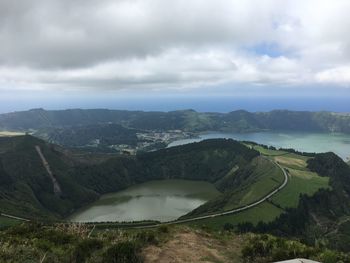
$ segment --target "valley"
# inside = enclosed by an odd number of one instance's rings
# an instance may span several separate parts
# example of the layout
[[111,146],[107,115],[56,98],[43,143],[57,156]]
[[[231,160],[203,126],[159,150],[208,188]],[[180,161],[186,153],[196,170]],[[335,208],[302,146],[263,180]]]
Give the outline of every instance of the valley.
[[[201,229],[214,233],[222,231],[239,233],[248,242],[247,232],[262,234],[266,233],[297,239],[310,246],[323,242],[327,248],[349,252],[346,243],[350,235],[347,231],[350,214],[350,183],[347,175],[350,168],[344,161],[348,155],[349,134],[308,131],[266,131],[237,133],[232,131],[207,132],[180,129],[171,125],[166,130],[164,124],[156,130],[144,130],[146,123],[140,124],[138,119],[131,128],[128,124],[95,124],[73,125],[57,127],[43,127],[35,131],[31,128],[25,131],[27,135],[6,136],[0,137],[0,229],[13,229],[36,222],[50,228],[62,224],[73,227],[80,226],[91,236],[96,237],[111,231],[125,231],[126,235],[137,232],[148,231],[155,233],[166,227],[178,232],[173,235],[184,238],[183,229],[190,232],[190,237],[200,242],[198,236],[192,232]],[[164,246],[144,243],[145,251],[138,251],[147,260],[147,249],[173,247],[169,234],[161,235],[169,241]],[[328,151],[336,151],[342,159]],[[243,246],[237,249],[243,254]],[[225,257],[216,255],[219,260]]]

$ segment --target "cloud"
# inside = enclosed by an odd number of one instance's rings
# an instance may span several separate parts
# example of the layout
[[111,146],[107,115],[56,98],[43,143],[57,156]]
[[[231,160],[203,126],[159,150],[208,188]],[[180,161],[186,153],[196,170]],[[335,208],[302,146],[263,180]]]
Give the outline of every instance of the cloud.
[[316,80],[320,82],[321,83],[336,83],[344,85],[349,85],[350,81],[350,66],[341,66],[343,67],[338,67],[322,71],[316,74]]
[[[190,0],[116,0],[84,0],[71,1],[67,0],[30,0],[19,3],[8,0],[0,0],[0,89],[37,89],[41,90],[60,89],[179,89],[194,88],[225,83],[242,83],[254,85],[300,85],[324,82],[337,84],[350,83],[346,68],[350,57],[350,36],[348,32],[350,17],[347,13],[350,7],[350,2],[345,0],[277,1],[279,0],[245,1],[219,0],[214,1]],[[265,47],[274,47],[278,52],[270,52]]]

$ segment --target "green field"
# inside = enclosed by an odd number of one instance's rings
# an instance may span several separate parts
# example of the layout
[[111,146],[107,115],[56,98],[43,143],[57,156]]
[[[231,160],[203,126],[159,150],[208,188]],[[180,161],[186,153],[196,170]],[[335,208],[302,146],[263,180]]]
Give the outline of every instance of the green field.
[[[250,222],[255,224],[260,221],[267,222],[272,221],[282,213],[284,208],[292,208],[298,205],[300,194],[306,194],[311,196],[322,188],[329,188],[329,177],[322,177],[317,174],[312,172],[307,169],[307,160],[311,157],[307,157],[288,152],[266,149],[260,146],[254,146],[254,149],[259,150],[261,154],[280,164],[280,166],[287,170],[289,178],[287,186],[269,200],[249,210],[236,214],[207,219],[191,223],[191,225],[200,226],[204,225],[211,228],[218,229],[222,228],[227,223],[234,225],[244,222]],[[281,170],[274,165],[275,169],[271,169],[267,164],[259,166],[258,173],[262,173],[264,176],[258,176],[259,180],[254,182],[250,185],[249,190],[244,189],[232,196],[224,208],[224,210],[228,210],[240,206],[251,203],[265,195],[270,190],[275,188],[275,185],[280,185],[283,181],[284,177]]]
[[268,222],[273,220],[284,211],[271,204],[267,202],[265,202],[252,209],[247,210],[240,213],[212,218],[189,223],[186,223],[192,226],[200,227],[204,226],[215,229],[222,229],[225,224],[229,223],[235,226],[240,223],[246,222],[250,222],[256,225],[259,221]]
[[260,199],[279,186],[283,182],[284,178],[282,171],[275,165],[269,161],[261,158],[258,162],[256,169],[254,169],[254,179],[249,183],[249,187],[233,193],[228,202],[225,206],[223,210],[230,210],[234,208],[246,205],[254,202]]
[[292,169],[288,169],[290,175],[288,183],[286,187],[280,192],[275,195],[272,199],[273,203],[277,204],[284,208],[290,208],[298,206],[299,198],[300,194],[306,194],[311,196],[315,193],[321,188],[329,188],[329,177],[323,177],[319,176],[315,173],[308,171],[296,170]]
[[278,156],[286,154],[288,154],[287,152],[283,151],[267,149],[259,145],[251,145],[252,148],[258,151],[262,154],[266,156]]
[[262,157],[257,157],[252,162],[242,169],[235,169],[226,176],[217,185],[218,189],[223,192],[223,194],[199,207],[188,214],[183,218],[187,218],[209,214],[214,214],[220,212],[227,211],[250,204],[259,200],[282,184],[284,180],[283,172],[272,162],[266,158]]

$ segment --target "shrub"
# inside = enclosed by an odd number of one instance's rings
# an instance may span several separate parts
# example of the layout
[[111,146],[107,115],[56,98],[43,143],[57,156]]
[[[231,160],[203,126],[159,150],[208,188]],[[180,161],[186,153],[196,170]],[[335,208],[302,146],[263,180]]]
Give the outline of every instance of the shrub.
[[143,244],[156,244],[157,242],[157,240],[155,234],[153,232],[143,231],[138,233],[137,232],[136,239],[139,241]]
[[163,225],[158,228],[158,229],[160,233],[169,233],[169,227],[165,225]]
[[126,241],[128,242],[122,242],[112,246],[111,247],[107,249],[103,256],[103,262],[106,263],[140,263],[142,262],[142,258],[138,255],[138,248],[134,242]]
[[102,241],[95,239],[86,239],[80,242],[79,242],[75,249],[74,253],[74,257],[76,261],[76,263],[84,263],[86,259],[87,258],[95,251],[101,249],[103,246]]
[[224,230],[226,231],[230,231],[234,229],[234,228],[233,224],[229,223],[225,223],[223,227]]

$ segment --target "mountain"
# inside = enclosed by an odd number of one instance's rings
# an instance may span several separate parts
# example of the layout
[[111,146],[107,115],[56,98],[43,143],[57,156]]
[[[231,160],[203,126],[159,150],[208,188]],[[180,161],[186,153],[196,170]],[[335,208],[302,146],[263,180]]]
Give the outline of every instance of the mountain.
[[97,124],[93,125],[79,126],[74,126],[63,128],[49,128],[43,129],[36,133],[35,132],[35,136],[42,138],[50,142],[64,146],[69,147],[83,147],[87,145],[97,145],[100,147],[107,147],[111,145],[123,144],[135,146],[137,142],[137,138],[136,134],[137,130],[133,129],[129,129],[124,127],[119,124]]
[[269,112],[259,112],[253,113],[241,110],[235,111],[228,113],[200,113],[193,110],[188,110],[164,112],[123,111],[119,110],[97,109],[84,110],[78,109],[47,111],[43,109],[33,109],[33,110],[3,114],[0,114],[0,129],[4,130],[23,131],[40,130],[50,128],[62,128],[76,126],[82,126],[113,123],[123,125],[124,127],[145,130],[174,130],[179,129],[185,131],[197,132],[206,131],[231,131],[240,132],[270,130],[310,131],[325,132],[337,132],[350,133],[350,114],[327,112],[317,112],[297,111],[277,110]]
[[[10,138],[0,138],[0,202],[1,212],[32,218],[45,218],[50,219],[69,213],[73,210],[96,199],[99,195],[93,191],[82,186],[73,180],[69,174],[70,170],[74,169],[74,165],[68,156],[64,155],[60,148],[53,145],[48,144],[43,141],[31,136],[19,136]],[[36,149],[37,145],[40,148],[56,178],[62,190],[60,195],[55,195],[53,184],[43,163]]]
[[30,135],[7,138],[0,138],[0,196],[1,212],[36,219],[43,218],[52,219],[66,216],[76,209],[97,199],[100,194],[118,191],[135,184],[157,179],[167,179],[171,178],[209,181],[213,183],[225,176],[232,168],[238,165],[243,167],[260,154],[256,151],[251,149],[238,142],[224,139],[210,140],[133,156],[117,156],[108,158],[104,161],[93,162],[81,156],[76,157],[68,151],[55,145],[47,143]]
[[[278,151],[253,143],[241,143],[233,140],[215,139],[139,154],[135,156],[120,156],[114,155],[102,158],[93,155],[79,156],[61,147],[28,135],[0,139],[0,212],[33,219],[53,221],[60,220],[82,206],[96,200],[101,194],[118,191],[135,184],[157,179],[177,178],[212,182],[221,191],[221,195],[196,209],[184,217],[208,214],[243,206],[258,200],[282,184],[283,178],[282,170],[272,160],[287,168],[289,180],[285,193],[267,200],[267,202],[283,213],[273,221],[265,223],[261,222],[256,225],[245,223],[236,225],[238,232],[249,231],[272,234],[293,240],[277,238],[267,235],[249,235],[237,236],[239,240],[245,239],[245,245],[240,248],[240,254],[247,260],[255,261],[265,257],[265,262],[299,256],[310,257],[328,262],[336,262],[349,259],[347,255],[327,249],[349,251],[350,185],[350,166],[333,153],[303,155],[295,151]],[[12,243],[14,237],[31,256],[30,251],[39,251],[52,249],[48,255],[54,258],[67,259],[66,255],[53,250],[66,244],[73,250],[69,258],[82,257],[89,258],[92,254],[102,260],[108,257],[107,249],[124,249],[114,247],[109,238],[99,242],[95,239],[84,238],[91,230],[88,225],[83,226],[51,224],[47,222],[45,226],[41,224],[26,224],[12,228],[4,232],[0,231],[0,239]],[[135,240],[130,246],[130,252],[141,249],[140,245],[150,242],[156,237],[151,233],[130,232],[129,240]],[[296,187],[308,189],[307,193],[297,197],[295,208],[289,208],[285,202],[291,200],[291,195],[295,195]],[[271,211],[262,212],[257,207],[250,210],[257,221]],[[230,217],[215,218],[226,223],[223,229],[230,232]],[[313,186],[316,182],[314,178],[330,178],[318,187]],[[154,233],[169,233],[162,227]],[[245,220],[251,219],[242,213],[237,215]],[[262,246],[270,248],[264,252],[258,249]],[[298,184],[296,174],[300,177],[302,184]],[[263,156],[258,151],[274,155]],[[156,238],[168,240],[168,235]],[[108,231],[103,232],[104,238],[110,230],[107,224]],[[293,239],[301,240],[309,246],[298,242]],[[231,232],[223,240],[233,236]],[[199,224],[206,225],[202,219]],[[0,257],[6,255],[0,251]],[[15,257],[24,256],[17,253]],[[54,187],[56,181],[59,187]],[[97,254],[91,248],[96,248]]]

